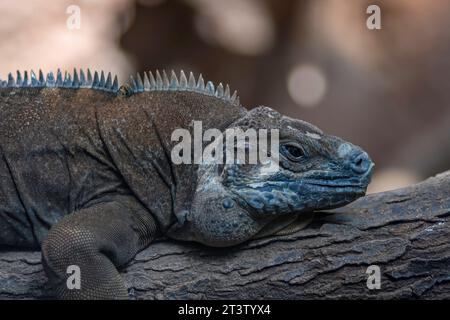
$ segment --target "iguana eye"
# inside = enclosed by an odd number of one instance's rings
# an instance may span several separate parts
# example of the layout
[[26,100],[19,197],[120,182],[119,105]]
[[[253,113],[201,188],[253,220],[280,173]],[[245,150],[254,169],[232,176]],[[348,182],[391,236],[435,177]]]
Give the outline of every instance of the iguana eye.
[[282,154],[286,156],[289,159],[293,161],[298,161],[302,159],[305,155],[305,153],[303,149],[299,146],[291,144],[283,144],[281,148]]

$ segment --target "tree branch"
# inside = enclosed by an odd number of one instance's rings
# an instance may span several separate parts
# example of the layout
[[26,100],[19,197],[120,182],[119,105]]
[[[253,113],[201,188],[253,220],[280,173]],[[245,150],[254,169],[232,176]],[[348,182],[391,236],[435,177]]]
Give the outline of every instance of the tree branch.
[[[296,299],[375,298],[379,299],[402,298],[450,298],[450,228],[450,171],[420,183],[403,189],[366,196],[348,206],[333,211],[318,213],[310,227],[291,235],[261,239],[232,248],[216,249],[190,243],[178,243],[171,241],[161,241],[153,244],[136,257],[122,273],[133,297],[140,299],[197,299],[201,298],[220,299],[226,298],[241,299]],[[43,298],[51,296],[49,290],[45,285],[46,279],[40,263],[40,252],[0,252],[0,298]],[[366,272],[368,265],[378,265],[381,270],[381,290],[369,290],[366,285],[367,276]]]

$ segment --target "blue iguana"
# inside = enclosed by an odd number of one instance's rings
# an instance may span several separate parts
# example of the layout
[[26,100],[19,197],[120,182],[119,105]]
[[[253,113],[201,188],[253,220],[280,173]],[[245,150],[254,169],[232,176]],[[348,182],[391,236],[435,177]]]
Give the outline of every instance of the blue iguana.
[[[118,270],[124,266],[141,250],[149,246],[155,238],[163,236],[180,240],[196,241],[211,246],[221,247],[232,246],[254,238],[285,232],[293,225],[304,226],[312,211],[342,206],[365,194],[372,172],[373,164],[367,153],[360,148],[339,138],[328,135],[309,123],[284,116],[268,107],[259,107],[249,110],[241,106],[237,93],[231,94],[229,86],[215,85],[199,76],[161,72],[138,74],[128,85],[119,86],[117,78],[103,72],[77,71],[63,75],[60,70],[55,74],[19,72],[0,83],[0,244],[4,251],[11,247],[41,248],[44,268],[57,297],[65,299],[119,299],[129,297]],[[202,121],[203,129],[216,128],[222,131],[229,128],[279,129],[279,169],[271,172],[261,164],[245,165],[234,163],[211,165],[174,164],[171,160],[171,151],[175,143],[170,136],[177,127],[192,130],[193,120]],[[81,289],[69,289],[66,284],[68,266],[79,265],[81,272]]]

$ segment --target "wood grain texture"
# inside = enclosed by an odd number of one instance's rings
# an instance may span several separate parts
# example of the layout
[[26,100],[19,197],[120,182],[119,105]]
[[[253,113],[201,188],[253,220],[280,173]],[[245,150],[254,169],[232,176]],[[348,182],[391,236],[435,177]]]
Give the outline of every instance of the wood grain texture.
[[[261,239],[234,248],[214,249],[195,244],[159,241],[140,253],[123,271],[123,276],[133,297],[137,299],[264,299],[335,299],[450,298],[450,170],[421,183],[402,189],[367,196],[345,207],[329,212],[318,213],[309,228],[291,235]],[[25,299],[48,298],[50,294],[40,262],[40,252],[25,252],[1,251],[0,256],[0,299]],[[368,290],[366,268],[373,263],[381,267],[381,290]]]

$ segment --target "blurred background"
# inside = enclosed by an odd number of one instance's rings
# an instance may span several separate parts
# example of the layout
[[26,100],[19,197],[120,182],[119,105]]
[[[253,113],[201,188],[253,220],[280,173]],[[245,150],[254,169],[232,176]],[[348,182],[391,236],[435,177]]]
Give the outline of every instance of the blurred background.
[[[413,183],[450,168],[450,18],[450,0],[345,1],[339,0],[81,0],[0,0],[0,78],[5,79],[9,71],[40,69],[46,72],[61,69],[85,68],[102,69],[117,74],[122,83],[134,72],[160,69],[182,69],[202,74],[211,81],[228,83],[239,92],[242,104],[249,108],[261,105],[270,106],[284,114],[314,123],[326,132],[351,141],[367,150],[377,164],[370,192],[387,190]],[[381,30],[369,30],[366,25],[368,6],[373,4],[381,8]]]

